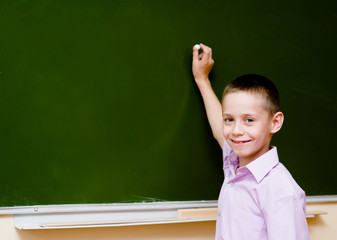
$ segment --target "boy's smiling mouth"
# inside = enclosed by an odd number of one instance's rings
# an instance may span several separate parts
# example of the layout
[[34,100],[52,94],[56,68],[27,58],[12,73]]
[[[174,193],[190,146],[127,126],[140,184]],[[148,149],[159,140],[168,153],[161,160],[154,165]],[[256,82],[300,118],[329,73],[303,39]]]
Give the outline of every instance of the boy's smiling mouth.
[[231,141],[235,144],[242,144],[250,142],[252,140],[237,140],[231,139]]

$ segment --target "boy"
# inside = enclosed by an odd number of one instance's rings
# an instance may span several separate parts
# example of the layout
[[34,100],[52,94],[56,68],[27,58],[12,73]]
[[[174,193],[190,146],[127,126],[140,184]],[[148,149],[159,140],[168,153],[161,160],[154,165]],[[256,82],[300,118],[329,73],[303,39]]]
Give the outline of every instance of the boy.
[[297,184],[285,167],[279,162],[276,147],[269,146],[273,134],[279,131],[283,123],[284,116],[279,110],[279,99],[278,92],[273,83],[266,78],[258,75],[244,75],[231,82],[225,89],[221,104],[212,89],[208,76],[214,63],[211,49],[205,45],[199,44],[203,52],[199,54],[198,49],[194,47],[192,69],[195,81],[201,93],[213,135],[223,149],[223,155],[225,179],[220,194],[218,202],[218,214],[215,239],[234,240],[305,240],[309,239],[305,211],[306,204],[304,192]]

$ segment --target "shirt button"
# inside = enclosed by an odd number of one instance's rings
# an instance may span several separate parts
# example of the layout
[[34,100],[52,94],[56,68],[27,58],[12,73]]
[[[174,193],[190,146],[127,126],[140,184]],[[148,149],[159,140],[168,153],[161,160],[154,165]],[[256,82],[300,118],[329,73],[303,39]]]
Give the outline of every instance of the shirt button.
[[234,187],[232,186],[235,184],[231,183],[229,185],[230,187]]

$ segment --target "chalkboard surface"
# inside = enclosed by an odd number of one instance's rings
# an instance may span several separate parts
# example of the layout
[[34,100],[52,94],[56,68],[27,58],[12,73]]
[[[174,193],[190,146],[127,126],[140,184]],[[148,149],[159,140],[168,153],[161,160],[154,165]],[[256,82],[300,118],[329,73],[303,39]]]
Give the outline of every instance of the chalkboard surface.
[[77,0],[72,1],[32,0],[8,0],[0,2],[0,170],[0,206],[158,201],[213,200],[217,198],[223,180],[221,150],[211,134],[204,111],[202,101],[191,74],[192,45],[201,42],[213,47],[215,63],[211,76],[215,92],[220,96],[227,82],[244,73],[257,73],[267,76],[275,82],[281,93],[281,107],[286,117],[284,127],[274,138],[272,144],[278,146],[280,158],[308,195],[337,194],[336,160],[337,72],[336,1],[251,1],[247,0],[229,1],[172,0],[168,1],[142,0]]

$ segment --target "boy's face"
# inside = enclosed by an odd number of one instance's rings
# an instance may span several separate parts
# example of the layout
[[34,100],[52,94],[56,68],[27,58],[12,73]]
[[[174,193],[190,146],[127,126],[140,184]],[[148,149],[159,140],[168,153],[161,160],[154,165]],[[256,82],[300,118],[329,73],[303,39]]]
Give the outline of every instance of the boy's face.
[[226,140],[236,155],[239,156],[240,162],[240,166],[246,165],[268,151],[273,131],[273,119],[267,110],[263,107],[264,99],[258,94],[241,91],[235,92],[229,93],[224,97],[222,105],[223,111],[223,133]]

